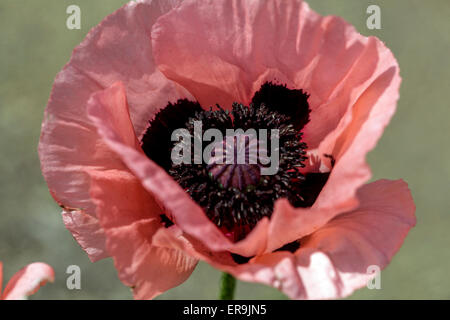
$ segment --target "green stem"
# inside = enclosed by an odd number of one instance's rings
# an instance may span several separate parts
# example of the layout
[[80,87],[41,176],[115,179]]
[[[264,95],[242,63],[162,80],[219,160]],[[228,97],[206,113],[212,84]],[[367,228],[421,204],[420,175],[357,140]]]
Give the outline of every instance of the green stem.
[[219,295],[219,299],[222,300],[233,300],[236,283],[236,279],[231,275],[227,273],[223,272],[225,273],[222,273],[221,282],[221,286]]

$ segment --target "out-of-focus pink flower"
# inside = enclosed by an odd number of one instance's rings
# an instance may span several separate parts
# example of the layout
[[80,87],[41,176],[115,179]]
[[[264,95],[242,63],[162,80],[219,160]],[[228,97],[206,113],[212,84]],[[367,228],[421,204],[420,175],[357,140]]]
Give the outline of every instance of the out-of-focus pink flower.
[[0,300],[22,300],[37,292],[41,286],[45,285],[48,282],[54,282],[54,270],[48,265],[40,262],[32,263],[23,268],[15,274],[9,281],[2,292],[3,266],[1,261],[0,264]]
[[[136,299],[151,298],[183,282],[191,274],[198,260],[202,260],[245,281],[259,282],[278,288],[294,299],[344,297],[363,286],[373,275],[366,272],[370,265],[385,267],[400,247],[409,230],[415,223],[414,204],[406,182],[383,180],[364,185],[372,175],[365,159],[376,143],[395,111],[401,81],[397,62],[388,48],[378,38],[362,36],[340,17],[318,15],[301,0],[192,0],[180,1],[154,0],[128,4],[103,20],[74,51],[71,60],[57,76],[46,111],[39,148],[43,173],[53,197],[62,206],[64,223],[93,261],[112,255],[121,280],[134,289]],[[230,111],[234,102],[253,106],[259,120],[251,120],[260,125],[264,115],[269,114],[281,126],[291,122],[290,138],[299,152],[284,159],[303,168],[284,170],[267,185],[259,183],[254,190],[239,191],[230,187],[211,189],[219,183],[215,180],[202,180],[206,169],[195,174],[192,168],[174,168],[164,160],[170,156],[170,130],[183,126],[190,117],[199,116],[207,122],[219,121],[224,114],[201,111],[217,104]],[[246,115],[246,107],[234,106],[233,115]]]

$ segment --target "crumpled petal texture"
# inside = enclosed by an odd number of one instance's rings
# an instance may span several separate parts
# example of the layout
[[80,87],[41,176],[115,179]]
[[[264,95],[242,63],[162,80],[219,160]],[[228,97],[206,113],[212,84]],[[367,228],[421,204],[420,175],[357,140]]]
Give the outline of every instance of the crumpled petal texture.
[[[405,182],[384,180],[365,185],[371,175],[365,157],[374,147],[395,111],[401,79],[397,62],[388,48],[378,38],[362,36],[349,24],[339,17],[318,15],[302,0],[146,0],[126,5],[101,22],[74,51],[71,60],[57,76],[46,112],[39,149],[43,173],[53,196],[63,209],[63,222],[93,261],[112,255],[121,280],[134,289],[135,299],[149,299],[181,283],[190,275],[198,260],[202,260],[245,281],[259,282],[278,288],[293,299],[321,299],[344,297],[366,284],[372,275],[366,273],[369,265],[385,267],[399,248],[408,231],[415,223],[413,200]],[[310,121],[302,131],[314,163],[306,168],[332,173],[312,208],[293,208],[285,198],[276,202],[272,218],[263,218],[245,239],[233,244],[208,218],[203,211],[166,172],[143,153],[139,141],[153,116],[170,102],[183,98],[198,101],[205,109],[217,103],[228,110],[234,101],[249,104],[256,91],[267,81],[283,83],[290,88],[301,88],[310,95]],[[273,251],[299,238],[301,245],[297,252]],[[229,252],[250,258],[248,263],[236,264]],[[164,229],[160,214],[166,214],[176,225]]]

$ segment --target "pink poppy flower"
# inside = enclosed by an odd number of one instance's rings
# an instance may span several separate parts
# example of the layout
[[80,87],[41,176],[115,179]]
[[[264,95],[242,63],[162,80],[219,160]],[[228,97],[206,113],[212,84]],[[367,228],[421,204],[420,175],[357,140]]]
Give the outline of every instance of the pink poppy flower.
[[[102,21],[74,51],[71,60],[57,76],[46,111],[39,148],[42,170],[52,195],[61,206],[64,223],[93,261],[111,256],[123,283],[133,288],[136,299],[152,298],[186,280],[200,259],[244,281],[258,282],[278,288],[293,299],[343,298],[364,285],[373,275],[366,272],[371,264],[384,268],[399,249],[408,231],[415,223],[415,207],[407,184],[401,180],[381,180],[366,184],[372,174],[364,158],[376,143],[395,111],[401,81],[397,62],[388,48],[377,38],[363,36],[341,18],[333,16],[321,17],[300,0],[233,1],[229,0],[156,0],[129,3]],[[261,166],[217,167],[173,164],[169,159],[173,145],[169,138],[174,128],[191,128],[194,119],[203,120],[204,128],[248,127],[280,129],[280,170],[276,175],[261,177]],[[221,106],[209,111],[210,106]]]
[[2,283],[3,275],[2,262],[0,262],[0,300],[22,300],[37,292],[41,286],[45,285],[48,282],[54,282],[54,270],[48,265],[40,262],[32,263],[23,268],[14,275],[7,284],[2,293]]

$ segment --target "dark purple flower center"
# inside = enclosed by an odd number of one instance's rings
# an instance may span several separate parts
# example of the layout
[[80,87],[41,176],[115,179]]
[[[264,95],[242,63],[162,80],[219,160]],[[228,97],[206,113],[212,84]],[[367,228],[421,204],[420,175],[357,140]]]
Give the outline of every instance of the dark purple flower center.
[[[149,127],[142,140],[142,147],[147,156],[167,171],[205,211],[208,217],[220,228],[234,234],[234,240],[242,239],[256,224],[262,218],[271,216],[275,201],[280,198],[287,198],[294,207],[308,207],[313,204],[328,178],[328,173],[313,173],[304,175],[298,170],[304,166],[307,145],[302,141],[302,130],[309,120],[308,95],[301,90],[289,89],[284,86],[266,82],[253,98],[249,107],[235,102],[229,112],[218,106],[214,109],[205,110],[196,102],[181,100],[162,109],[150,123]],[[209,129],[218,129],[223,135],[223,140],[218,141],[213,145],[211,157],[207,162],[198,163],[194,161],[194,151],[190,163],[175,164],[170,157],[176,143],[171,140],[172,133],[175,129],[184,128],[195,138],[195,122],[202,122],[201,136]],[[254,161],[255,150],[261,151],[269,156],[276,150],[279,155],[279,167],[275,174],[267,175],[262,174],[262,170],[267,167],[267,163],[263,164],[257,151],[258,158]],[[260,138],[240,133],[227,136],[227,129],[232,129],[236,132],[246,132],[250,129],[267,129],[269,144],[261,145]],[[278,146],[274,149],[271,144],[272,135],[270,130],[277,130]],[[241,161],[237,160],[242,155]]]

